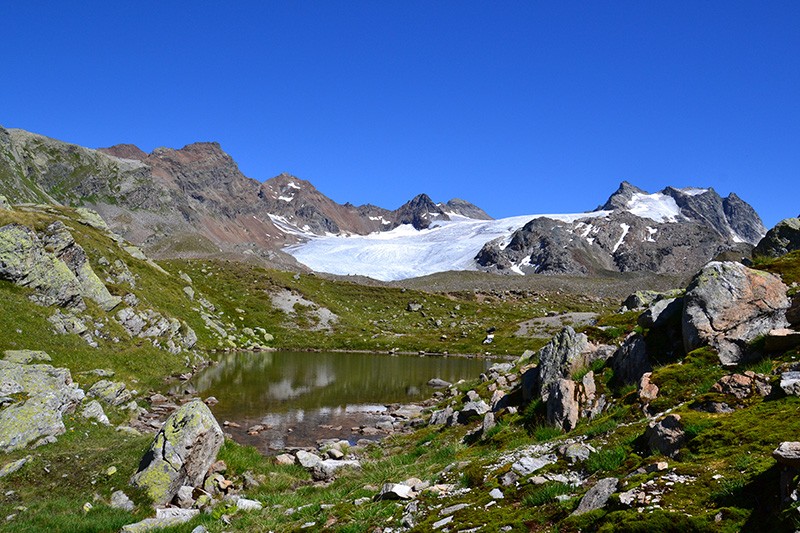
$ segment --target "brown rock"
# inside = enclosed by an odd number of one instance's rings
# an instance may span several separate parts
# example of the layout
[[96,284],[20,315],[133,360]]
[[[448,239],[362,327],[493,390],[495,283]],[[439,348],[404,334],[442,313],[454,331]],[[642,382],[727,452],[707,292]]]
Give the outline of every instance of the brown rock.
[[685,436],[679,415],[671,414],[658,422],[653,421],[649,425],[645,435],[651,450],[659,452],[668,457],[676,457],[685,440]]
[[649,402],[654,400],[657,398],[659,390],[658,386],[650,381],[653,372],[648,372],[642,375],[639,385],[639,397],[644,402]]
[[711,387],[711,390],[718,393],[732,395],[739,399],[743,399],[751,396],[754,378],[750,376],[739,374],[732,374],[723,377]]

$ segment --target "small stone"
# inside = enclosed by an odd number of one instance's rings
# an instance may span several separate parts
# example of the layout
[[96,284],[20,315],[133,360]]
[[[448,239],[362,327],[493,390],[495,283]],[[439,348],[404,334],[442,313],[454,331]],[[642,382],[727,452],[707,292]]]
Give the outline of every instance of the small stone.
[[453,521],[454,517],[452,515],[435,522],[434,522],[432,526],[434,530],[440,529],[441,528]]
[[134,503],[130,499],[122,490],[118,490],[111,494],[111,500],[110,504],[112,508],[121,509],[127,511],[133,511],[135,507]]
[[503,492],[498,488],[494,488],[496,489],[491,490],[489,494],[491,498],[495,499],[495,500],[504,498]]
[[616,491],[618,484],[618,479],[610,477],[599,480],[592,488],[590,488],[581,500],[577,508],[572,514],[576,516],[595,510],[603,508],[612,494]]
[[275,460],[276,464],[284,466],[290,465],[294,464],[295,460],[293,456],[289,454],[280,454],[275,456]]
[[115,466],[111,466],[105,471],[105,475],[108,477],[112,476],[113,475],[117,472],[117,468]]
[[403,484],[395,483],[385,483],[380,492],[373,498],[377,501],[386,500],[408,500],[414,498],[413,490],[411,487]]

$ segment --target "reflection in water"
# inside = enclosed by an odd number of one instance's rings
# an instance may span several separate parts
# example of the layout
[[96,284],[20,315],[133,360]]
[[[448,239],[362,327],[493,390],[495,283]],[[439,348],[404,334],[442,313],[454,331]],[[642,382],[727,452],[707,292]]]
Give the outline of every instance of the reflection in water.
[[[291,446],[312,445],[316,439],[337,437],[356,440],[359,435],[352,435],[352,428],[376,421],[384,409],[383,404],[421,400],[433,392],[426,382],[435,376],[450,382],[475,378],[489,366],[490,362],[480,359],[402,356],[342,353],[267,352],[225,354],[219,363],[194,377],[192,383],[202,397],[215,396],[220,402],[212,408],[217,419],[239,422],[244,427],[234,434],[240,442],[274,450]],[[247,435],[245,428],[255,424],[265,425],[267,429],[257,436]]]

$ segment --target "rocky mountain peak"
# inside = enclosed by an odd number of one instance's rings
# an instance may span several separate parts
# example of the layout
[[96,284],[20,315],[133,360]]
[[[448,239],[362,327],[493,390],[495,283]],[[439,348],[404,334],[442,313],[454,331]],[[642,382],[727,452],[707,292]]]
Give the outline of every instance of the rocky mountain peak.
[[414,228],[419,230],[428,228],[433,220],[451,220],[439,204],[434,203],[428,195],[423,193],[418,195],[395,211],[395,223],[398,225],[407,224],[411,224]]
[[135,145],[131,144],[118,144],[113,146],[105,148],[99,148],[98,151],[118,158],[142,161],[147,160],[148,154]]
[[626,181],[622,181],[617,189],[609,198],[605,204],[598,208],[598,210],[606,210],[625,209],[629,201],[633,198],[634,194],[647,194],[645,191],[637,187]]
[[451,212],[474,219],[485,220],[493,220],[493,218],[487,214],[484,210],[473,204],[465,200],[457,198],[453,198],[446,203],[445,206],[449,212]]

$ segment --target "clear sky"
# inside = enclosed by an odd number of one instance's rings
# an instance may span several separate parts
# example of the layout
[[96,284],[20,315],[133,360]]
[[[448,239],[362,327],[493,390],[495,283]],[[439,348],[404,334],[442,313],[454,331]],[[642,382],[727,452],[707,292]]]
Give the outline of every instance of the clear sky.
[[91,147],[133,142],[147,152],[158,146],[180,147],[195,141],[218,141],[249,177],[263,180],[286,171],[308,180],[337,202],[370,203],[394,209],[421,191],[441,202],[457,196],[474,202],[496,217],[533,213],[584,211],[603,203],[623,179],[653,192],[666,186],[711,186],[724,196],[733,190],[757,209],[768,227],[800,210],[800,1],[664,1],[518,2],[321,0],[313,2],[150,2],[6,2],[1,12],[2,60],[0,123]]

